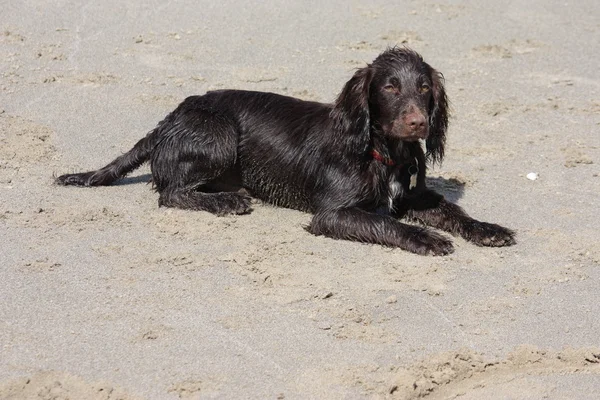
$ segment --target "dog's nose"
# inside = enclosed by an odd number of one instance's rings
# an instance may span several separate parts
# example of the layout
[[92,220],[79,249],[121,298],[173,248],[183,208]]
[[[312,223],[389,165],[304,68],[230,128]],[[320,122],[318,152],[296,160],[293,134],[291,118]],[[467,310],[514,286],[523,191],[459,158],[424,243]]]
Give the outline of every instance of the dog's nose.
[[415,113],[407,115],[405,120],[411,131],[416,132],[421,130],[425,127],[426,121],[425,117],[422,114],[418,113],[419,114]]

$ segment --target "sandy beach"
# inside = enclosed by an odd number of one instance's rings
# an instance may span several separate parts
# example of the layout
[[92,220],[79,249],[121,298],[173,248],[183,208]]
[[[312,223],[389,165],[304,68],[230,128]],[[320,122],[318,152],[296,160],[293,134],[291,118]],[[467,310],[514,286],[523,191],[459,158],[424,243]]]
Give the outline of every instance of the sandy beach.
[[[0,24],[0,320],[0,399],[360,399],[364,398],[429,399],[598,399],[600,382],[600,1],[350,1],[138,1],[8,1],[2,2]],[[208,213],[159,208],[146,165],[114,186],[83,189],[53,185],[55,175],[99,168],[127,150],[187,96],[225,87],[266,91],[331,103],[353,72],[392,45],[410,46],[444,74],[452,111],[444,164],[429,170],[429,184],[477,218],[516,229],[518,245],[504,248],[481,248],[454,237],[455,253],[442,257],[417,256],[401,250],[312,236],[303,229],[311,215],[258,203],[250,215],[218,217]]]

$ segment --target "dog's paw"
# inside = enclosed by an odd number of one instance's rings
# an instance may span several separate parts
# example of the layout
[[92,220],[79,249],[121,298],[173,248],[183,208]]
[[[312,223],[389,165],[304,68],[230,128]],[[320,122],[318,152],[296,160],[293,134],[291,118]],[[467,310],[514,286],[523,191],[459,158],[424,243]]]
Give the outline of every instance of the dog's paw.
[[415,227],[409,234],[407,244],[404,249],[420,255],[428,255],[441,256],[450,254],[454,252],[454,248],[451,240],[437,233],[421,228]]
[[252,212],[252,198],[246,194],[240,193],[229,192],[225,193],[219,193],[219,201],[215,204],[216,208],[214,211],[215,214],[222,216],[229,214],[246,214]]
[[68,186],[89,186],[89,173],[76,173],[74,174],[65,174],[60,176],[55,179],[55,183],[59,185]]
[[462,236],[467,240],[472,242],[477,245],[482,246],[498,247],[514,245],[516,243],[515,236],[515,232],[509,229],[496,224],[487,223],[485,222],[475,221],[464,227],[466,228]]

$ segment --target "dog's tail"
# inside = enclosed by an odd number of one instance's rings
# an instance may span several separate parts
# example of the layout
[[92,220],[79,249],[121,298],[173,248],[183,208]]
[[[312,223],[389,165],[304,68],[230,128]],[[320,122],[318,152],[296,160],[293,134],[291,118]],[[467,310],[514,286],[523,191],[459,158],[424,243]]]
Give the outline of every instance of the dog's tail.
[[80,173],[70,174],[65,174],[58,177],[55,182],[60,185],[71,186],[106,186],[123,177],[130,172],[136,169],[149,159],[156,142],[156,137],[160,127],[151,131],[142,139],[137,142],[131,150],[117,158],[106,166],[98,170]]

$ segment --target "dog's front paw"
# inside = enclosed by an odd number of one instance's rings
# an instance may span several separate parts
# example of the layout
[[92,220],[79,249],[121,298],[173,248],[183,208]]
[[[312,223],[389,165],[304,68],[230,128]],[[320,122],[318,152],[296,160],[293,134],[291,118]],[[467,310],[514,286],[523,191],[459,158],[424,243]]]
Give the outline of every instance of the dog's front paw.
[[404,249],[420,255],[431,255],[438,256],[451,254],[455,251],[451,241],[445,237],[437,233],[419,227],[415,227],[413,231],[409,233],[408,240]]
[[515,238],[515,232],[509,229],[496,224],[477,221],[468,224],[462,235],[465,239],[470,241],[477,245],[482,246],[498,247],[514,245],[516,243]]

